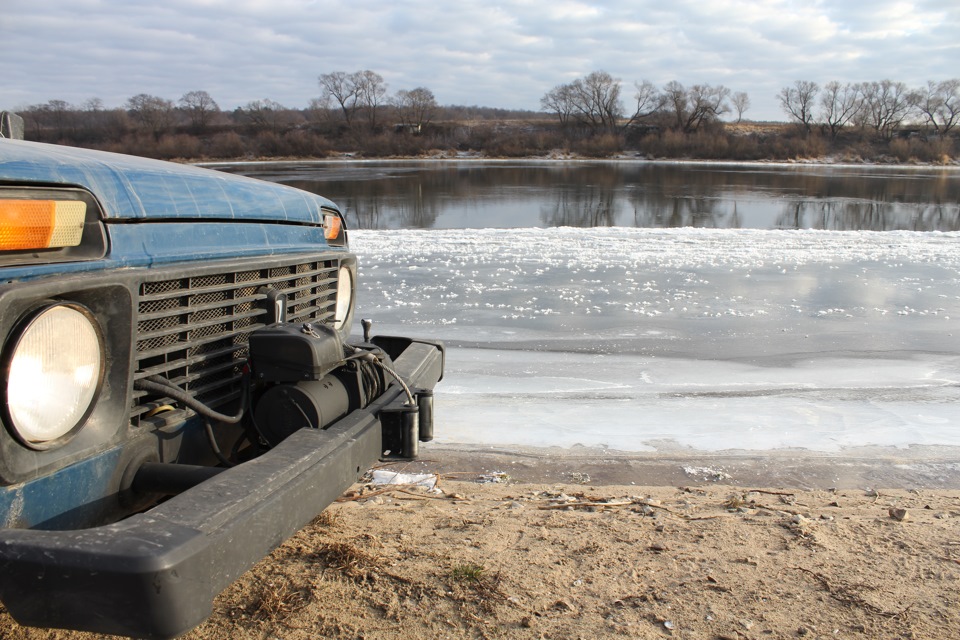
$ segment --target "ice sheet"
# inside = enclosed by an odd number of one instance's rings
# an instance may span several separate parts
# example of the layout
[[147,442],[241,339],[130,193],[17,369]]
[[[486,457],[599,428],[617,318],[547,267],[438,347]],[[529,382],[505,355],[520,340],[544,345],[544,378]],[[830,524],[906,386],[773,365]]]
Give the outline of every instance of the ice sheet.
[[375,319],[375,329],[445,339],[450,347],[447,373],[437,392],[437,441],[476,445],[599,446],[628,451],[683,447],[699,450],[802,448],[827,452],[855,446],[960,445],[960,336],[960,233],[778,231],[608,228],[352,232],[352,242],[361,259],[359,315]]

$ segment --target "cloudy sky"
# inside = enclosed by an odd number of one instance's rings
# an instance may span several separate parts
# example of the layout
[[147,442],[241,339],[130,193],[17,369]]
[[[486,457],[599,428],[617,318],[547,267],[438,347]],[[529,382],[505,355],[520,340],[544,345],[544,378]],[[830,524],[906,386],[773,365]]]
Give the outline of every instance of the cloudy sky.
[[78,106],[96,96],[108,107],[122,106],[130,96],[146,93],[177,101],[186,91],[205,90],[226,110],[267,98],[293,108],[303,108],[321,93],[316,79],[321,73],[370,69],[384,76],[390,92],[424,86],[432,90],[439,103],[539,110],[540,98],[550,89],[600,68],[623,80],[627,97],[636,81],[720,84],[749,94],[752,105],[745,118],[784,120],[775,97],[780,88],[798,80],[855,82],[887,78],[913,85],[960,76],[960,0],[613,0],[590,2],[571,0],[354,0],[0,0],[0,108],[10,109],[60,99]]

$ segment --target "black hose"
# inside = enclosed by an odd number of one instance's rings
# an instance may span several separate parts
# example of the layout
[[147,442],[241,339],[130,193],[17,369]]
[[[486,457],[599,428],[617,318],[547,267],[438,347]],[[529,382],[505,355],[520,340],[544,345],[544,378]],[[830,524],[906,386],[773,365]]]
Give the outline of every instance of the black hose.
[[241,391],[241,406],[239,412],[233,416],[220,413],[197,400],[179,387],[159,376],[154,375],[135,381],[133,386],[137,389],[159,393],[184,404],[201,415],[212,420],[229,424],[238,424],[242,419],[246,409],[246,394]]
[[221,463],[228,467],[232,467],[236,464],[230,460],[225,456],[224,456],[219,447],[213,432],[212,426],[208,420],[204,420],[204,423],[206,435],[211,448],[214,454]]
[[205,433],[212,451],[221,464],[231,467],[236,464],[224,456],[217,443],[210,420],[216,421],[228,424],[236,424],[241,421],[246,411],[247,401],[246,376],[242,378],[241,405],[237,414],[232,416],[215,411],[169,381],[159,376],[154,375],[134,381],[134,388],[158,393],[182,403],[192,409],[205,418],[204,423]]

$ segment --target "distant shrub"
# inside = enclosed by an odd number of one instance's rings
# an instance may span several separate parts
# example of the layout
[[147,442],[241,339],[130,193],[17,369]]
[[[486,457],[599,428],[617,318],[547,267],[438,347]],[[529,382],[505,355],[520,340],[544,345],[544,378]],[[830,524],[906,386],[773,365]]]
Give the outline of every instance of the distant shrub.
[[612,156],[622,151],[623,147],[623,141],[620,135],[610,133],[606,133],[588,137],[575,143],[571,146],[571,150],[586,157],[603,158]]
[[889,144],[889,153],[901,162],[907,162],[911,157],[911,146],[908,140],[901,139],[894,139]]
[[202,146],[199,139],[193,136],[184,134],[179,134],[175,135],[163,135],[156,144],[154,157],[168,160],[176,158],[179,159],[196,159],[202,156]]
[[208,153],[211,157],[221,159],[244,158],[247,154],[247,150],[243,138],[237,133],[233,131],[223,132],[213,136],[209,144]]
[[322,158],[328,156],[331,150],[329,142],[323,136],[311,131],[298,129],[287,132],[284,136],[284,145],[289,154],[293,156],[307,158]]

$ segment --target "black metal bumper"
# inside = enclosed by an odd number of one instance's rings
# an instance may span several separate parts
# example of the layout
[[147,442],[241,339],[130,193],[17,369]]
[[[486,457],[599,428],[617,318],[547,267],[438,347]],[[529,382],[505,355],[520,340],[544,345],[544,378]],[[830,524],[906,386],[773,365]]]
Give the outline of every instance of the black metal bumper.
[[[24,625],[65,628],[147,638],[170,638],[186,632],[210,615],[213,597],[329,505],[379,458],[383,444],[379,412],[405,400],[396,384],[365,409],[351,413],[325,430],[301,429],[263,456],[226,471],[142,514],[102,527],[70,531],[0,530],[0,598],[16,620]],[[411,387],[432,389],[443,373],[443,348],[440,344],[411,342],[394,365]]]

